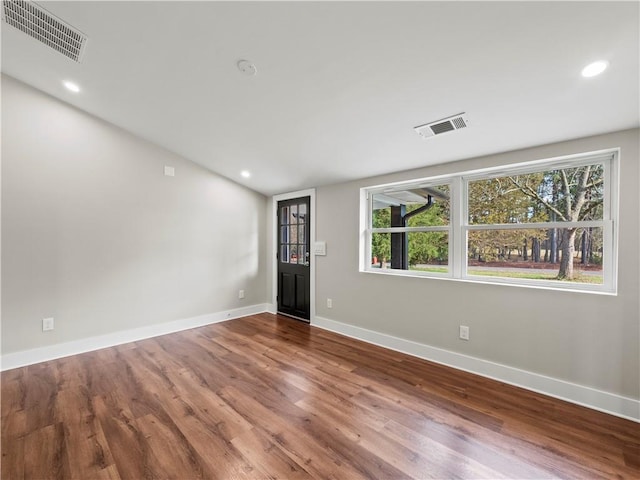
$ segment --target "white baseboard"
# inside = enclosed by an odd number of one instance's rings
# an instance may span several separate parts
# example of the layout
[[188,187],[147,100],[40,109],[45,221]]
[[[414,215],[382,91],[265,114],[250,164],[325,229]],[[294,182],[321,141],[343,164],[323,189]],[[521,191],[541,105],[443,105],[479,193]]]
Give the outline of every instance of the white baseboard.
[[396,337],[386,334],[316,316],[312,321],[311,325],[380,346],[489,378],[600,411],[640,423],[640,400],[633,399],[512,367]]
[[[423,344],[317,316],[312,320],[311,325],[397,351],[530,390],[634,421],[640,422],[640,401],[603,391],[508,366]],[[39,348],[6,354],[0,356],[0,371],[6,370],[109,347],[241,317],[266,312],[275,313],[275,306],[271,304],[259,304],[251,306],[117,332]]]
[[0,371],[2,371],[73,355],[158,336],[241,317],[266,312],[269,304],[259,304],[241,308],[224,311],[142,327],[107,334],[38,348],[1,355],[0,366]]
[[267,306],[267,311],[268,313],[277,314],[277,305],[272,303],[268,303]]

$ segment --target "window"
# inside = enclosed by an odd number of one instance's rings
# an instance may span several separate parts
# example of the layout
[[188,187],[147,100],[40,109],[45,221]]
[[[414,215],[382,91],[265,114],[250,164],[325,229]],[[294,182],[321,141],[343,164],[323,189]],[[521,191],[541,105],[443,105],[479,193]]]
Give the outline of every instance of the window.
[[308,233],[305,229],[307,225],[307,204],[301,203],[299,204],[293,204],[281,207],[279,217],[280,228],[279,237],[280,253],[279,258],[282,263],[286,263],[308,265],[309,259],[309,252],[307,251],[308,241]]
[[362,189],[364,219],[363,271],[435,277],[592,291],[615,292],[616,245],[614,224],[617,211],[616,173],[617,151],[607,151],[471,172]]
[[449,266],[450,210],[449,206],[450,188],[449,184],[419,184],[386,189],[381,192],[372,194],[371,264],[372,268],[409,270],[436,273],[445,273],[449,271]]

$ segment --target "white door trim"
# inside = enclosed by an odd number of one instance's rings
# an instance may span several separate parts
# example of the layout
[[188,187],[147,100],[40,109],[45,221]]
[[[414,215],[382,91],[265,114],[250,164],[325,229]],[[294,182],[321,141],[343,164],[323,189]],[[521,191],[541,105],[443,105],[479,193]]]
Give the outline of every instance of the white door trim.
[[276,251],[278,247],[277,242],[277,206],[279,201],[303,197],[310,197],[310,212],[311,216],[310,229],[310,277],[309,281],[310,295],[310,316],[309,320],[312,324],[315,319],[315,291],[316,293],[315,282],[316,260],[313,251],[313,247],[316,237],[316,206],[315,189],[308,189],[272,196],[272,202],[271,220],[272,230],[272,248],[270,252],[272,269],[272,294],[271,303],[273,306],[272,313],[277,313],[278,273]]

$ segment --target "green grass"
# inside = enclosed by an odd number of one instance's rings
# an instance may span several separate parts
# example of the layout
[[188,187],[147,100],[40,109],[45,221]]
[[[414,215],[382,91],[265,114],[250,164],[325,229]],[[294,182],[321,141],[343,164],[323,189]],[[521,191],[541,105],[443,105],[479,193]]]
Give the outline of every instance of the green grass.
[[449,268],[445,267],[434,266],[432,267],[418,267],[410,266],[410,271],[421,271],[428,272],[443,273],[447,273]]
[[[507,270],[503,271],[496,271],[474,270],[471,269],[467,271],[471,275],[486,276],[507,278],[530,279],[537,280],[558,281],[558,280],[555,274],[528,272],[511,272]],[[603,284],[603,280],[601,276],[591,275],[583,275],[577,274],[572,281],[576,283]]]
[[[489,270],[479,270],[469,269],[468,272],[471,275],[523,279],[554,281],[558,281],[556,274],[540,273],[535,271],[529,272],[515,272],[507,270],[499,270],[495,271]],[[603,280],[602,276],[594,275],[582,275],[577,273],[572,281],[573,283],[603,284]],[[434,273],[447,273],[449,268],[442,266],[430,266],[422,267],[410,266],[410,271],[418,271]]]

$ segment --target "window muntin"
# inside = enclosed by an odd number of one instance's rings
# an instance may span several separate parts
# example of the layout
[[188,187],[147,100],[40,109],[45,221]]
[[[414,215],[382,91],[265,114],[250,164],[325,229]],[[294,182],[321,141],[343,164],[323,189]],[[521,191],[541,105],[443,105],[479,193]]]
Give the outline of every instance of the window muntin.
[[[557,159],[464,173],[364,189],[367,198],[368,224],[363,243],[366,260],[363,270],[372,272],[458,278],[466,280],[606,292],[615,292],[616,265],[615,218],[617,214],[617,160],[617,149]],[[405,214],[421,207],[421,203],[411,196],[420,188],[437,188],[442,194],[437,212],[428,210],[401,225],[391,219],[391,208],[403,206]],[[391,248],[392,237],[403,233],[406,251]],[[408,258],[404,264],[392,261],[395,255]]]

